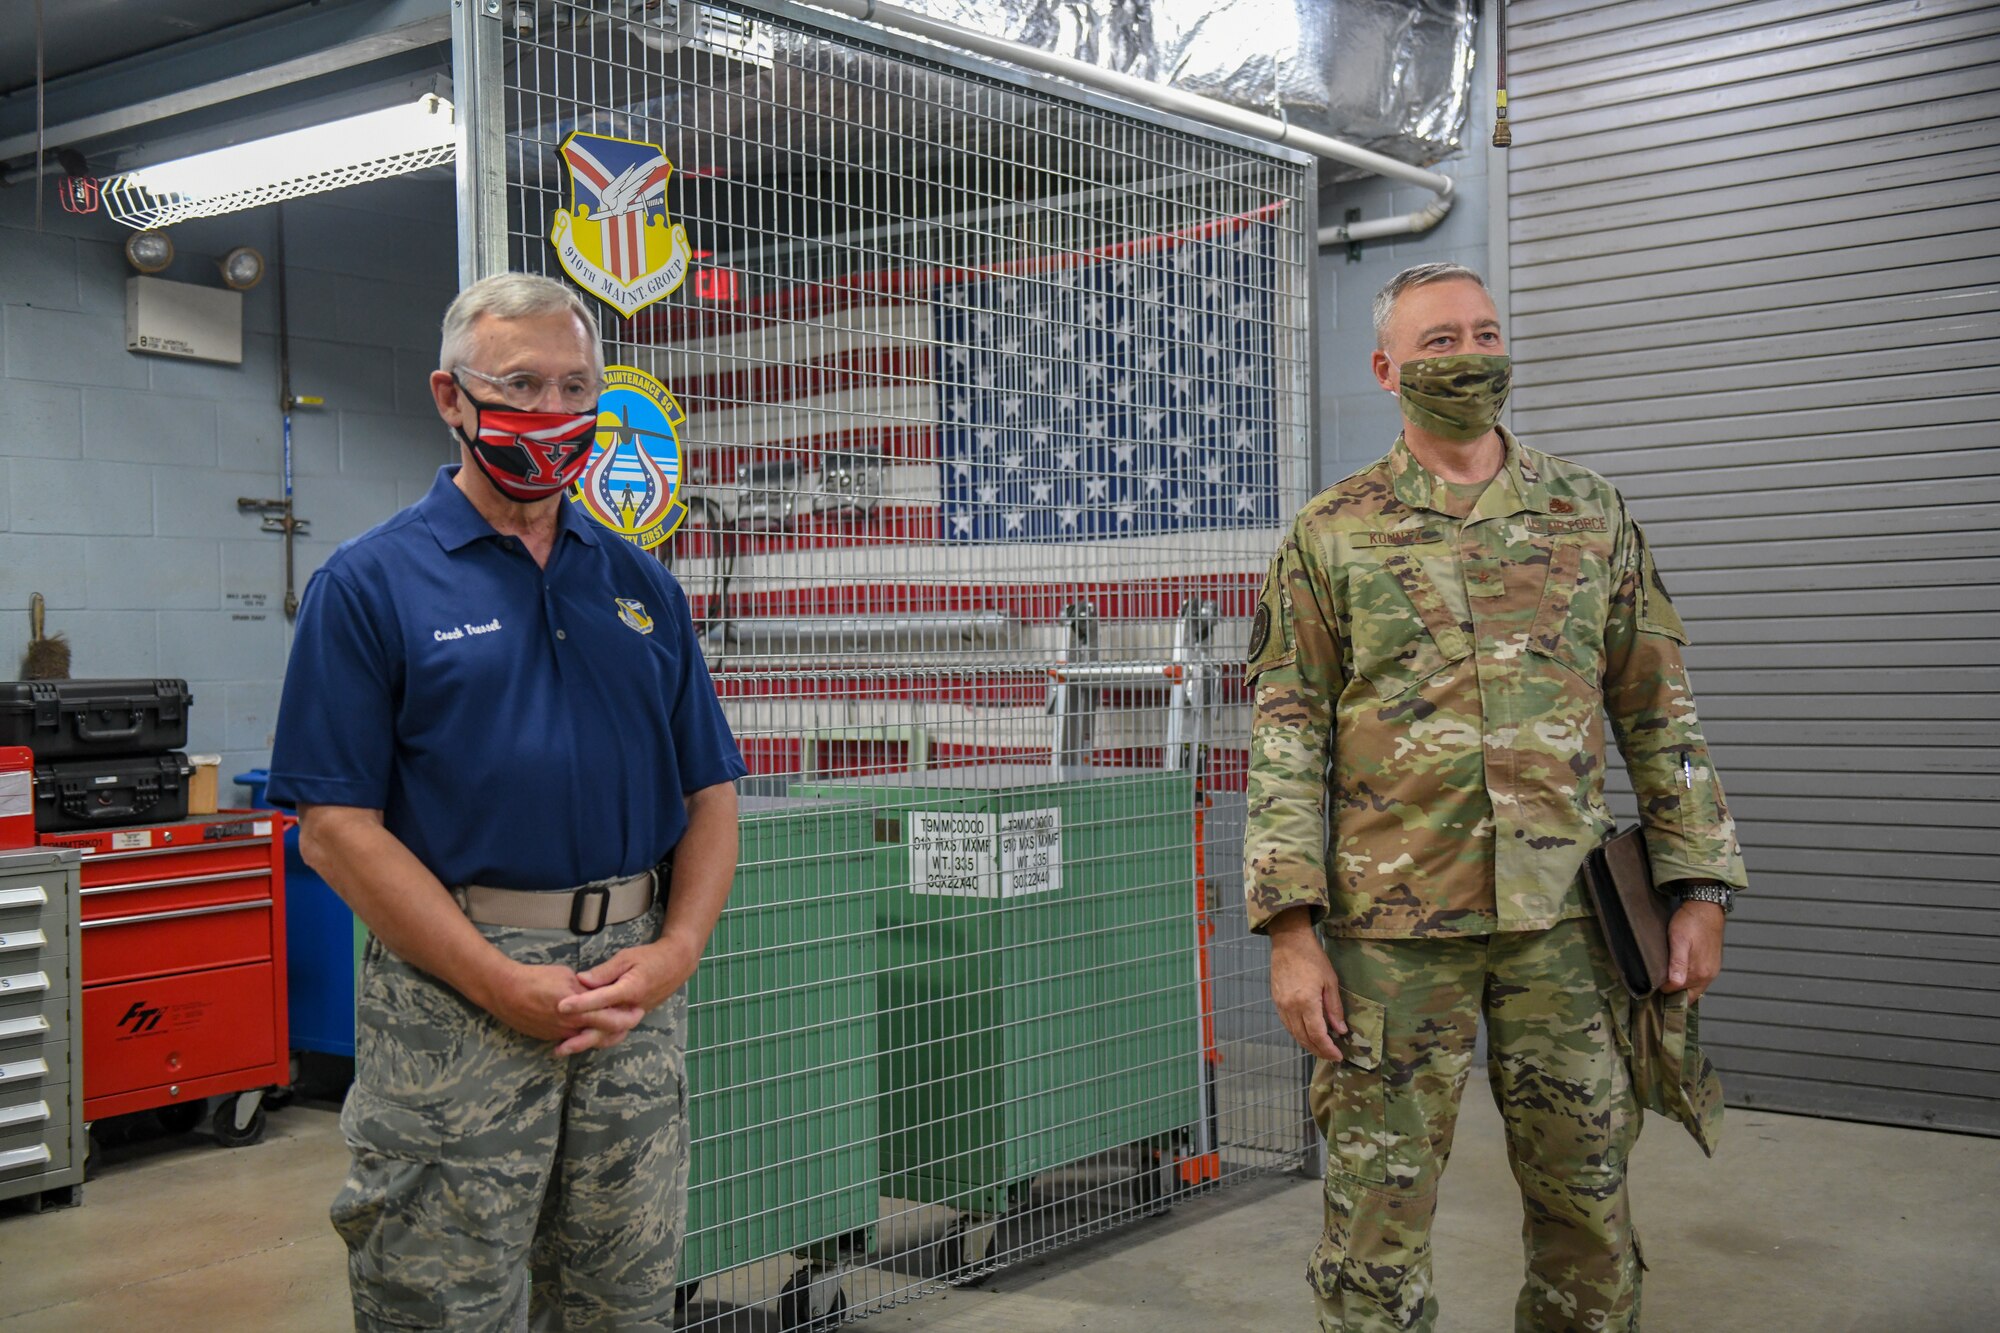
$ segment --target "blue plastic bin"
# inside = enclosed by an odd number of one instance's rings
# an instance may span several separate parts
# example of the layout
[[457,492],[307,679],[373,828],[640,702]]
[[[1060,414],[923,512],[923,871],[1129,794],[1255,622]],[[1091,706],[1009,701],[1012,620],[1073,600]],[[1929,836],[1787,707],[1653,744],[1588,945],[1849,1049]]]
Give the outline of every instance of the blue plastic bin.
[[[355,1050],[354,918],[350,909],[302,859],[299,850],[299,831],[295,826],[285,833],[286,899],[289,1022],[292,1049],[353,1057]],[[249,790],[249,806],[266,809],[267,769],[259,768],[235,775],[233,781]]]

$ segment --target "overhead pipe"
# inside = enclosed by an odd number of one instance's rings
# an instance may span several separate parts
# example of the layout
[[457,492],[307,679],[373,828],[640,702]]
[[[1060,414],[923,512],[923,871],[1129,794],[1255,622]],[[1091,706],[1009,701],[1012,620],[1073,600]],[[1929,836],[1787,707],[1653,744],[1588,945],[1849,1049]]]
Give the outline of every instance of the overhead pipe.
[[1297,147],[1314,155],[1431,190],[1438,198],[1412,213],[1382,219],[1323,227],[1316,236],[1320,247],[1429,230],[1446,216],[1454,202],[1455,182],[1449,177],[1258,113],[958,25],[879,0],[807,0],[815,6],[854,19],[896,29],[942,45],[964,49],[1080,83],[1164,111],[1176,113],[1276,143]]

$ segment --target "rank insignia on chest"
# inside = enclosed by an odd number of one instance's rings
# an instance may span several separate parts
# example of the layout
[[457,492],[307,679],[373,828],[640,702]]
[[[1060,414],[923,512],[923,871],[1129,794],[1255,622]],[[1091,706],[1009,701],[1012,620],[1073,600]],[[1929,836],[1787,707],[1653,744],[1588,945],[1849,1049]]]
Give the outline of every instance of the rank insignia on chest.
[[1549,503],[1550,512],[1558,514],[1570,514],[1575,512],[1574,502],[1562,497],[1553,497]]
[[643,603],[635,599],[623,598],[616,598],[617,613],[621,622],[638,633],[648,634],[652,632],[654,624]]

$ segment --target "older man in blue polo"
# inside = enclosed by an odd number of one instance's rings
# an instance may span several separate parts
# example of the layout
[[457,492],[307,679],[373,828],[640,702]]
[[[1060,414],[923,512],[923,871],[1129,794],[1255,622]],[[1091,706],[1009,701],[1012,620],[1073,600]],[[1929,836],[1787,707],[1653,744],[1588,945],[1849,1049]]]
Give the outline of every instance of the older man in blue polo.
[[353,1163],[331,1216],[347,1247],[356,1329],[511,1330],[527,1304],[536,1329],[669,1330],[688,1182],[683,993],[725,902],[737,859],[735,780],[745,771],[699,650],[685,594],[660,564],[562,500],[589,456],[604,375],[598,332],[591,310],[563,284],[511,273],[469,286],[448,309],[431,395],[462,452],[419,502],[338,549],[307,587],[286,680],[268,793],[301,812],[301,852],[371,930],[357,1001],[357,1076],[341,1116]]

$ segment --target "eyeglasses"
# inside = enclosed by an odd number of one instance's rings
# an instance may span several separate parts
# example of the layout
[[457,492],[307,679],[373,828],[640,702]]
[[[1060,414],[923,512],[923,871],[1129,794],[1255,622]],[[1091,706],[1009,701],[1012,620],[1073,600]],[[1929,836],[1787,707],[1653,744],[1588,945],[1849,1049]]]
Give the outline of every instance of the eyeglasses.
[[602,380],[594,376],[573,374],[554,381],[531,371],[518,371],[502,376],[494,376],[460,364],[454,369],[494,387],[509,406],[523,410],[535,408],[541,404],[552,382],[565,409],[577,412],[588,411],[596,405],[602,390]]

